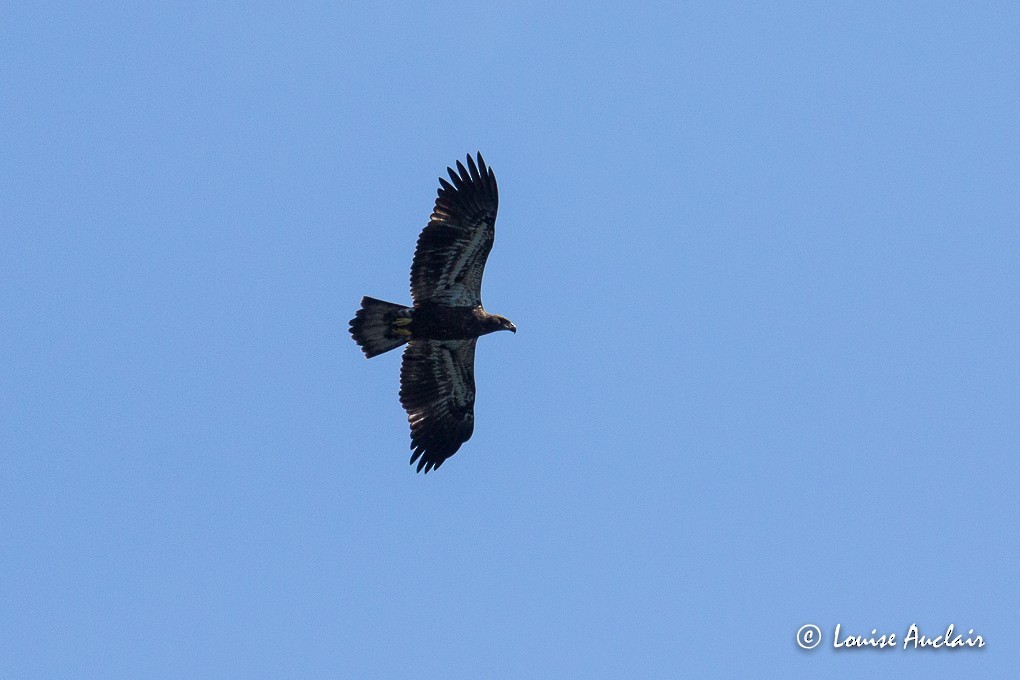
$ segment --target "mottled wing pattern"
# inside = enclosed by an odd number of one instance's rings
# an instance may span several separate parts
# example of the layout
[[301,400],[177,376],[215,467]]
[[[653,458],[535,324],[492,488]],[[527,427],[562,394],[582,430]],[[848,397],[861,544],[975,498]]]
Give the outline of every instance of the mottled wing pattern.
[[407,413],[411,428],[411,463],[418,461],[417,470],[427,472],[438,467],[472,436],[474,424],[474,360],[476,339],[443,341],[431,340],[411,340],[402,356],[400,401]]
[[419,236],[411,270],[411,294],[416,303],[427,300],[450,306],[476,306],[481,304],[481,280],[487,257],[493,245],[498,199],[496,179],[479,152],[476,162],[468,155],[466,167],[458,161],[456,171],[448,167],[451,183],[442,178],[438,179],[441,185],[429,223]]

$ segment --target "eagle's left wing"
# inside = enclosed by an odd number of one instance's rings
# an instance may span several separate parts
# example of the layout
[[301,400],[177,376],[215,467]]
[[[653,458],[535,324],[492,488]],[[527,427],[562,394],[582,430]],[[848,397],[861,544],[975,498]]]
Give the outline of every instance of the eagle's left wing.
[[476,339],[440,341],[415,339],[409,342],[403,356],[401,371],[400,402],[407,412],[411,430],[411,463],[418,461],[417,470],[427,472],[438,467],[458,450],[473,434],[475,389],[474,380],[474,359]]
[[479,152],[476,162],[468,155],[466,167],[458,161],[456,173],[451,167],[447,169],[453,184],[440,177],[441,186],[429,224],[423,229],[418,240],[411,271],[411,293],[415,302],[430,301],[449,306],[481,306],[481,282],[486,260],[494,242],[494,226],[498,205],[498,192],[494,173],[487,166]]

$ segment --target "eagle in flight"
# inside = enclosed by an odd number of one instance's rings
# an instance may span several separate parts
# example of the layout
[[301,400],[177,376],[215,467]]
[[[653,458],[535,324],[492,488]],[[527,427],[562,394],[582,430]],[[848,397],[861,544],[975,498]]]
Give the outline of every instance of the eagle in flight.
[[496,178],[479,153],[476,162],[468,155],[466,167],[458,160],[457,169],[447,168],[451,181],[442,178],[430,220],[419,236],[411,268],[411,308],[365,296],[350,326],[350,333],[368,359],[408,343],[403,355],[400,377],[400,401],[408,416],[411,432],[411,464],[417,463],[418,472],[439,468],[474,432],[474,359],[477,337],[500,330],[517,331],[513,323],[504,317],[487,313],[481,304],[481,282],[486,260],[493,244],[498,198]]

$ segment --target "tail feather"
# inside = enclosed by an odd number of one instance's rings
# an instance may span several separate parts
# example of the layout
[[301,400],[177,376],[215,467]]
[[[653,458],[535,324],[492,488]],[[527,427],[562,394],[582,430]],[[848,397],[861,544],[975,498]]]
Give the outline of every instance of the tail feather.
[[364,296],[361,302],[361,308],[357,312],[355,318],[350,321],[350,333],[368,359],[399,347],[409,340],[407,333],[398,333],[403,327],[393,323],[399,319],[410,319],[412,308]]

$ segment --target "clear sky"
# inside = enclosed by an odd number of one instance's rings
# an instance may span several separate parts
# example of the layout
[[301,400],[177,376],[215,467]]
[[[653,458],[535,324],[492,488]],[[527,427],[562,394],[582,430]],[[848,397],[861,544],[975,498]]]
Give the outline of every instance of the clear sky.
[[[1003,678],[1020,676],[1020,500],[1020,10],[1015,2],[486,3],[7,3],[0,29],[0,333],[0,678]],[[446,166],[478,150],[494,169],[501,189],[497,236],[483,286],[485,305],[519,327],[478,342],[476,434],[439,472],[419,476],[408,464],[408,424],[397,399],[399,354],[364,360],[346,330],[362,294],[407,303],[409,260]],[[983,650],[904,651],[899,643],[913,622],[932,637],[951,624],[985,638]],[[896,633],[896,650],[833,650],[835,625],[854,634]],[[822,629],[822,646],[803,652],[794,634],[808,622]]]

